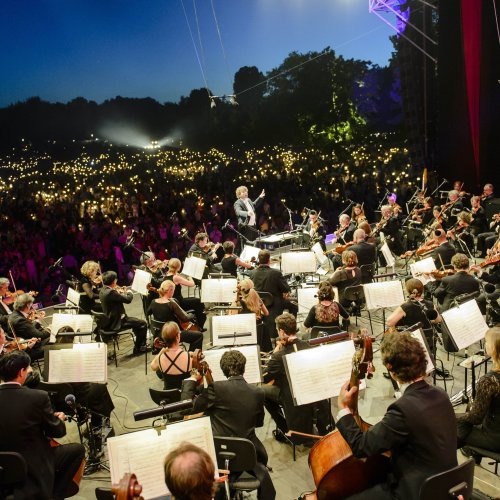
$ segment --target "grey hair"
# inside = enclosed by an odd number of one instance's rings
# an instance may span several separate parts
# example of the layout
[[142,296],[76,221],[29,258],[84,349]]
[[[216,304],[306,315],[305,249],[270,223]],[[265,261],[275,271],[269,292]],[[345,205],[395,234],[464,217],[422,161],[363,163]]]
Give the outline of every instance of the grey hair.
[[32,295],[25,293],[18,295],[14,302],[13,309],[16,311],[20,311],[26,308],[26,307],[34,302],[34,299]]
[[364,230],[362,229],[356,229],[353,235],[353,239],[363,239],[363,241],[366,237],[366,234]]
[[341,216],[340,214],[339,221],[348,220],[350,221],[350,216],[347,214],[342,214]]
[[141,254],[140,261],[141,264],[145,264],[146,262],[155,258],[155,256],[153,252],[147,251],[149,252],[143,252],[145,253]]
[[0,287],[6,285],[6,284],[8,285],[10,284],[10,280],[6,278],[2,277],[0,277]]

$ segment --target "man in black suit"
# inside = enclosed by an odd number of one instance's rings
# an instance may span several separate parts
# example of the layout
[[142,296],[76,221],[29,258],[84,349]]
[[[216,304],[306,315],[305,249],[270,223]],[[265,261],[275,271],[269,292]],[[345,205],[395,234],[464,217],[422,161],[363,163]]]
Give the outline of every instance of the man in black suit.
[[366,234],[363,229],[357,229],[354,233],[353,239],[354,243],[350,248],[356,255],[358,259],[358,265],[361,269],[362,275],[362,283],[371,283],[373,274],[374,266],[376,259],[376,249],[375,245],[365,242]]
[[356,227],[355,223],[351,220],[350,216],[346,214],[339,215],[339,227],[336,231],[336,241],[342,245],[347,243],[353,241],[353,237]]
[[309,219],[304,230],[306,234],[307,241],[310,245],[312,247],[315,243],[319,243],[324,252],[326,251],[325,236],[326,232],[322,220],[316,210],[311,210],[309,213]]
[[[246,358],[239,350],[232,350],[224,353],[220,361],[220,366],[227,380],[223,381],[217,381],[207,386],[195,400],[193,409],[194,413],[202,412],[210,417],[213,432],[214,436],[237,437],[248,439],[254,443],[256,449],[258,465],[254,473],[261,483],[259,491],[259,499],[275,499],[275,489],[266,467],[268,459],[267,453],[263,445],[256,435],[255,428],[264,426],[264,391],[259,387],[249,385],[244,378]],[[190,399],[194,396],[197,384],[203,379],[199,374],[183,381],[181,400]]]
[[[248,190],[246,186],[239,186],[236,190],[237,199],[234,204],[234,210],[237,217],[238,230],[249,240],[254,241],[258,235],[258,231],[256,227],[257,221],[256,209],[259,208],[262,203],[265,196],[265,192],[264,188],[256,200],[252,202],[248,197]],[[244,242],[241,242],[241,248],[242,248]]]
[[[258,255],[259,266],[250,274],[254,284],[255,291],[270,293],[273,297],[273,304],[267,306],[269,312],[269,316],[265,317],[264,321],[266,328],[267,338],[276,338],[276,333],[274,321],[276,317],[282,313],[286,308],[293,314],[297,314],[298,310],[298,306],[285,299],[284,294],[290,293],[290,287],[280,271],[270,267],[270,252],[267,250],[261,250]],[[265,350],[271,346],[266,345],[261,347]]]
[[395,332],[385,335],[381,348],[382,361],[393,379],[399,383],[402,396],[395,402],[391,404],[380,422],[372,426],[365,432],[361,431],[354,417],[357,395],[357,385],[348,390],[349,382],[344,385],[338,398],[339,412],[337,416],[337,428],[350,446],[355,457],[362,458],[381,454],[386,451],[391,451],[391,469],[387,481],[349,497],[350,500],[383,499],[403,498],[407,500],[418,500],[420,496],[420,488],[426,478],[451,468],[457,465],[456,450],[456,418],[448,396],[442,389],[430,385],[424,380],[427,361],[422,345],[408,333]]
[[124,304],[130,304],[133,299],[133,295],[131,291],[124,293],[120,293],[117,289],[117,274],[113,271],[107,271],[102,274],[103,286],[100,291],[99,296],[104,314],[107,316],[109,322],[106,327],[110,330],[122,331],[131,328],[135,336],[135,344],[133,354],[138,355],[147,350],[146,343],[147,326],[146,322],[137,318],[127,316],[125,311]]
[[[283,440],[283,435],[290,430],[311,434],[313,433],[313,423],[316,412],[318,430],[321,436],[327,434],[331,428],[332,420],[328,401],[296,406],[294,404],[284,364],[284,356],[298,350],[311,348],[308,343],[297,338],[296,318],[291,314],[285,313],[276,318],[276,327],[280,339],[264,370],[264,382],[267,384],[262,386],[266,395],[265,406],[278,427],[278,431],[275,435],[277,440]],[[279,405],[283,406],[285,416],[284,417]],[[273,384],[266,383],[274,380]],[[296,438],[298,442],[301,438]],[[305,443],[309,442],[306,438]]]
[[434,239],[439,245],[433,250],[431,255],[434,261],[434,263],[437,269],[443,269],[447,266],[450,266],[451,264],[452,257],[457,253],[455,247],[448,241],[446,233],[443,229],[436,229],[434,232]]
[[453,275],[444,277],[434,292],[434,294],[441,306],[441,311],[445,311],[452,307],[454,298],[464,294],[470,294],[479,292],[480,288],[478,280],[468,273],[469,264],[469,260],[467,256],[458,252],[451,261],[455,271]]
[[27,480],[16,491],[15,498],[46,500],[53,499],[58,500],[66,497],[65,493],[81,463],[85,455],[84,447],[80,444],[70,444],[53,447],[50,446],[48,437],[63,437],[66,433],[64,421],[67,417],[61,412],[53,412],[47,392],[23,387],[30,364],[30,357],[22,351],[14,351],[0,357],[0,379],[4,382],[0,387],[0,406],[2,410],[2,417],[0,421],[0,450],[21,453],[27,465]]

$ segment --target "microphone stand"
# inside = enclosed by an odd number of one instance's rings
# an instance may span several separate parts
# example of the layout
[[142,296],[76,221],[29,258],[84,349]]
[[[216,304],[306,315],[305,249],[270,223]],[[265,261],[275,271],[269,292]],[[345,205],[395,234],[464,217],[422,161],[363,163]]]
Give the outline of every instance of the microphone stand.
[[434,190],[430,195],[432,197],[434,196],[436,192],[438,192],[441,187],[442,186],[447,182],[449,182],[445,179],[443,179],[443,180]]
[[390,191],[385,188],[385,193],[382,199],[378,205],[377,210],[378,211],[380,211],[385,199],[387,194],[390,194]]
[[348,211],[354,203],[352,200],[348,199],[349,203],[349,204],[339,215],[339,217]]
[[289,231],[292,232],[294,231],[293,226],[292,213],[291,209],[288,208],[284,202],[283,203],[282,201],[283,205],[288,212],[289,218],[289,227],[290,227]]

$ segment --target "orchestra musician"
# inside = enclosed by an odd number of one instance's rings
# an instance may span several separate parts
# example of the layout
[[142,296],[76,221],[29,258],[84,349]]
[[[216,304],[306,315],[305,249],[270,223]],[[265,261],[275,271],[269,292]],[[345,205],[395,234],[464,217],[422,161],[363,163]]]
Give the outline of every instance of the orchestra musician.
[[182,294],[182,286],[193,288],[197,285],[191,277],[184,276],[180,274],[182,264],[180,260],[176,258],[169,259],[168,271],[164,279],[171,280],[176,286],[173,296],[181,307],[186,311],[193,310],[196,317],[196,322],[202,332],[207,331],[204,327],[206,319],[206,315],[204,312],[204,307],[199,297],[184,297]]
[[471,214],[465,211],[463,211],[457,214],[457,222],[455,226],[447,232],[447,236],[452,239],[455,243],[455,247],[461,252],[466,253],[469,249],[473,249],[474,243],[474,239],[471,233],[470,228]]
[[483,189],[483,193],[481,197],[482,199],[482,206],[486,208],[495,198],[494,192],[494,188],[493,184],[489,183],[484,185]]
[[[258,490],[258,498],[264,500],[273,500],[276,496],[276,492],[267,468],[268,457],[266,449],[255,433],[255,429],[264,425],[264,402],[265,394],[262,388],[251,385],[246,382],[244,377],[246,358],[238,349],[224,352],[220,360],[220,367],[227,380],[217,381],[209,383],[194,400],[193,413],[203,413],[209,416],[214,436],[237,437],[247,439],[254,443],[257,457],[257,463],[255,469],[250,473],[260,480],[260,486]],[[182,390],[182,399],[192,399],[195,395],[198,384],[203,384],[203,378],[199,373],[195,373],[189,378],[183,381]]]
[[387,319],[385,324],[389,327],[409,327],[420,322],[423,326],[423,330],[429,347],[434,353],[434,340],[432,323],[440,323],[442,319],[432,301],[426,300],[423,297],[424,287],[421,281],[416,278],[411,278],[405,282],[405,287],[408,294],[408,300],[396,308],[392,314]]
[[487,227],[486,213],[484,209],[481,205],[481,198],[478,196],[471,196],[471,214],[472,218],[470,223],[470,227],[471,233],[475,236],[486,231]]
[[[476,395],[469,412],[457,416],[458,448],[462,448],[464,455],[471,457],[472,453],[467,446],[474,446],[500,453],[500,326],[488,329],[485,335],[485,354],[491,357],[493,364],[491,370],[481,377],[478,382]],[[480,457],[478,457],[476,463],[480,463]]]
[[328,281],[332,286],[336,286],[338,290],[340,304],[347,308],[350,304],[350,301],[344,298],[345,289],[352,286],[356,286],[361,284],[362,280],[361,270],[358,266],[358,261],[356,253],[350,250],[345,250],[342,254],[342,262],[343,266],[337,269],[329,279]]
[[[237,217],[238,231],[246,238],[251,241],[255,240],[258,235],[258,231],[256,227],[257,220],[256,217],[256,211],[262,203],[265,196],[265,192],[264,188],[258,198],[254,201],[250,200],[248,196],[248,190],[246,186],[239,186],[236,190],[236,195],[237,199],[234,204],[234,210]],[[239,247],[243,248],[243,242],[241,242]]]
[[390,193],[387,197],[388,206],[391,208],[393,216],[399,221],[401,222],[403,217],[403,212],[402,208],[397,202],[397,195],[394,193]]
[[[152,315],[155,320],[162,323],[173,322],[177,323],[181,329],[183,324],[190,323],[195,321],[179,304],[174,297],[176,286],[173,282],[169,280],[163,281],[158,289],[159,297],[151,302],[148,309],[147,314]],[[203,344],[203,334],[201,331],[181,330],[181,342],[189,344],[189,351],[193,351],[196,349],[201,349]]]
[[[388,204],[381,207],[381,214],[382,216],[380,221],[377,225],[378,231],[383,232],[386,241],[391,251],[398,255],[402,253],[402,246],[401,237],[399,233],[401,226],[399,217],[394,215],[393,210]],[[382,247],[382,242],[380,242],[379,247]],[[381,254],[381,260],[384,258]],[[385,258],[383,263],[385,265]]]
[[237,278],[237,270],[238,266],[242,267],[246,269],[250,269],[253,267],[252,264],[246,262],[240,259],[234,252],[235,246],[232,241],[225,241],[222,246],[224,250],[224,256],[221,262],[222,271],[231,275]]
[[477,238],[477,250],[482,258],[486,258],[488,249],[492,247],[500,234],[500,213],[498,213],[493,215],[492,219],[489,225],[489,231],[479,234]]
[[336,231],[336,241],[343,244],[350,243],[353,239],[353,235],[356,228],[356,224],[350,219],[349,215],[345,214],[339,215],[339,226]]
[[148,287],[148,295],[143,298],[143,308],[145,313],[146,313],[151,302],[159,296],[157,290],[165,278],[165,267],[168,266],[168,261],[157,261],[153,252],[149,251],[141,254],[140,259],[140,265],[136,268],[146,272],[148,272],[151,276],[150,283],[150,287]]
[[437,245],[432,252],[431,256],[437,269],[443,269],[446,267],[451,265],[452,258],[456,253],[456,249],[448,240],[446,232],[442,229],[436,229],[433,233],[433,240]]
[[161,377],[164,382],[164,390],[177,389],[181,389],[183,380],[188,376],[192,368],[192,353],[185,351],[181,345],[181,332],[179,326],[174,321],[163,324],[161,335],[164,345],[158,354],[152,361],[150,366],[153,371],[161,373]]
[[2,317],[11,314],[12,312],[11,308],[4,301],[4,297],[8,296],[10,282],[8,278],[0,277],[0,317]]
[[66,497],[65,493],[81,464],[86,452],[82,444],[73,443],[52,447],[48,438],[65,436],[66,428],[64,423],[66,416],[61,412],[54,412],[47,392],[24,387],[30,365],[30,358],[24,351],[14,351],[0,357],[0,378],[3,382],[0,386],[0,406],[2,410],[2,417],[0,421],[0,452],[19,452],[26,462],[27,468],[26,480],[16,486],[14,498],[49,500],[60,500]]
[[102,306],[96,301],[99,297],[99,290],[102,285],[102,277],[100,274],[100,265],[94,261],[91,260],[84,262],[80,270],[81,275],[80,282],[83,293],[80,296],[79,306],[85,314],[90,314],[92,310],[99,312],[102,312]]
[[130,304],[134,298],[131,290],[124,293],[117,289],[117,273],[113,271],[107,271],[102,274],[103,286],[100,291],[99,296],[102,305],[103,313],[108,317],[108,323],[107,327],[109,330],[122,331],[128,329],[132,329],[135,337],[135,342],[133,352],[134,356],[147,351],[146,341],[147,327],[147,323],[143,320],[128,316],[125,311],[124,304]]
[[357,257],[362,276],[362,283],[370,283],[372,280],[374,265],[376,261],[377,253],[376,247],[374,244],[366,242],[366,232],[360,228],[354,232],[353,238],[354,244],[348,249],[355,253]]
[[310,244],[311,246],[318,242],[324,251],[326,250],[325,237],[326,232],[324,226],[322,222],[319,218],[319,214],[314,210],[309,211],[309,219],[306,225],[305,232],[309,235],[310,239]]
[[[297,327],[295,317],[289,313],[285,313],[278,316],[275,321],[279,339],[273,352],[264,369],[264,377],[265,407],[277,425],[277,429],[273,434],[277,441],[286,441],[284,434],[290,429],[296,431],[313,435],[313,423],[314,415],[317,411],[317,427],[320,435],[326,435],[331,429],[331,414],[328,401],[322,401],[318,403],[295,406],[293,400],[283,360],[284,356],[295,351],[310,348],[308,343],[297,338]],[[309,438],[296,437],[296,441],[308,445],[312,444]],[[281,404],[284,410],[284,416],[281,410]],[[272,380],[274,384],[269,384]]]
[[425,352],[419,341],[406,332],[395,332],[385,335],[381,347],[382,362],[388,370],[391,377],[400,384],[402,396],[390,405],[381,421],[362,432],[353,415],[358,387],[354,386],[349,389],[349,382],[344,383],[338,398],[339,411],[336,420],[337,428],[352,450],[355,457],[360,458],[376,455],[387,451],[391,452],[391,470],[386,481],[383,477],[380,483],[362,492],[349,497],[350,500],[395,499],[420,500],[420,487],[428,477],[457,466],[455,414],[447,393],[440,388],[428,384],[425,379],[427,361]]
[[433,293],[440,305],[440,310],[443,312],[449,309],[453,304],[453,300],[457,297],[464,294],[471,294],[480,290],[479,283],[473,276],[468,273],[469,265],[469,260],[467,256],[458,252],[451,258],[451,263],[456,273],[445,277],[441,280],[439,285]]
[[423,207],[415,210],[413,216],[412,214],[412,219],[420,223],[424,226],[430,223],[433,217],[433,210],[434,202],[431,197],[426,197],[423,201]]
[[347,328],[349,324],[349,313],[345,310],[343,306],[334,300],[335,296],[332,285],[329,282],[325,281],[319,284],[317,296],[319,302],[313,306],[312,306],[304,322],[304,327],[308,329],[315,327],[340,327],[340,317],[343,317],[343,327]]
[[355,223],[358,228],[361,223],[367,221],[367,218],[364,211],[363,204],[355,204],[352,209],[351,214],[351,218]]
[[443,211],[449,215],[448,220],[448,225],[453,226],[457,221],[457,216],[464,208],[462,200],[461,202],[460,192],[456,190],[451,190],[448,194],[448,201],[443,207]]
[[208,236],[205,232],[201,232],[196,234],[194,244],[189,248],[188,252],[188,256],[194,255],[201,258],[205,259],[206,263],[205,272],[204,270],[203,278],[206,278],[210,272],[215,272],[214,262],[217,258],[217,250],[220,246],[220,242],[212,246],[209,242]]

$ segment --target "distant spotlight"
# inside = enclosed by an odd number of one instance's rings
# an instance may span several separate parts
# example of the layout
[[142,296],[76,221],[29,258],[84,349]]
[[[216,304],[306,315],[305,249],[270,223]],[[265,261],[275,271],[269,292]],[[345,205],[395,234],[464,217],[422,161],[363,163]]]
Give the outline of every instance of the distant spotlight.
[[211,109],[215,108],[216,106],[216,99],[220,98],[218,97],[220,96],[212,96],[214,95],[210,96],[209,95],[211,103],[210,104]]
[[238,102],[236,100],[236,96],[234,95],[228,95],[227,98],[228,102],[232,105],[234,106],[238,106]]

